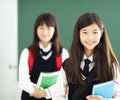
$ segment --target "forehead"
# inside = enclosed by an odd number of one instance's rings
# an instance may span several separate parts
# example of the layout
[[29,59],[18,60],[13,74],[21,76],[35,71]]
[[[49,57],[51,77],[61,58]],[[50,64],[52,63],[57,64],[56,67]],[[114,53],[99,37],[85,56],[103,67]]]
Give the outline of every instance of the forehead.
[[81,31],[92,30],[100,30],[97,24],[94,23],[90,25],[81,29]]

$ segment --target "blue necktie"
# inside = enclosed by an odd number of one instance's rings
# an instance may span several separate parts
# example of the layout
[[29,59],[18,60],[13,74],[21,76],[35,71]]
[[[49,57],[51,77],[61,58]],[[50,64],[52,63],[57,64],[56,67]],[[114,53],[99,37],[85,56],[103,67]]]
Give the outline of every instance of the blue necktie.
[[87,77],[87,76],[89,72],[89,64],[92,62],[88,59],[85,59],[84,61],[85,63],[83,71],[84,76]]

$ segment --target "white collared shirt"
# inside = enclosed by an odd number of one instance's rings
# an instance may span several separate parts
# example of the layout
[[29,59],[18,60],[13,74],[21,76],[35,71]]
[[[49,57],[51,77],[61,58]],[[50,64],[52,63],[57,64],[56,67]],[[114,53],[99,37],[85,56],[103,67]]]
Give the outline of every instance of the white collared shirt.
[[[51,91],[52,97],[55,97],[51,100],[68,100],[68,98],[65,94],[65,90],[68,89],[68,85],[65,72],[63,68],[61,68],[61,73],[58,80],[56,84],[57,89],[55,91]],[[106,99],[109,100],[120,100],[120,74],[118,69],[117,68],[117,72],[114,73],[116,73],[114,79],[115,80],[116,80],[118,84],[115,83],[113,93],[113,98]],[[86,58],[90,60],[91,62],[91,64],[89,66],[89,71],[92,70],[92,69],[94,65],[93,59],[93,55],[88,58],[84,55],[83,60],[81,63],[80,68],[83,69],[84,65],[84,59],[86,59]]]
[[[28,62],[28,54],[29,56],[28,48],[27,48],[23,49],[23,50],[20,56],[19,69],[19,84],[21,89],[29,93],[32,93],[34,90],[33,86],[37,84],[34,84],[30,79],[29,69]],[[69,53],[68,53],[67,49],[63,48],[62,51],[62,62],[65,62],[63,61],[69,57]],[[43,48],[41,44],[40,47],[44,49],[46,51],[50,49],[51,47],[51,43],[50,43],[47,48]],[[49,93],[48,96],[50,99]],[[49,58],[44,58],[47,59]],[[54,91],[54,88],[53,89]]]
[[84,60],[87,59],[89,59],[91,62],[89,65],[89,71],[91,71],[93,67],[94,63],[93,62],[93,55],[92,55],[88,58],[87,58],[85,54],[83,57],[83,59],[81,63],[80,68],[83,70],[85,64]]
[[[52,43],[49,43],[47,47],[45,49],[43,46],[41,42],[39,42],[39,48],[43,50],[44,52],[48,52],[51,48],[52,47]],[[52,52],[51,50],[47,56],[42,55],[44,56],[41,57],[45,60],[46,60],[51,57],[52,53]]]

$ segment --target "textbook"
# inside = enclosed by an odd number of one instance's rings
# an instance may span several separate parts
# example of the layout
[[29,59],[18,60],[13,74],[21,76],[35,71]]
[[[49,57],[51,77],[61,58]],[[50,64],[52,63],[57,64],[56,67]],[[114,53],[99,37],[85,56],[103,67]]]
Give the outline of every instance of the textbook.
[[104,98],[112,98],[114,85],[114,81],[109,81],[105,82],[93,85],[93,87],[92,94],[95,95],[99,95],[103,97]]
[[38,86],[43,88],[47,88],[55,84],[59,75],[59,71],[55,71],[57,72],[41,72],[39,77],[37,83]]

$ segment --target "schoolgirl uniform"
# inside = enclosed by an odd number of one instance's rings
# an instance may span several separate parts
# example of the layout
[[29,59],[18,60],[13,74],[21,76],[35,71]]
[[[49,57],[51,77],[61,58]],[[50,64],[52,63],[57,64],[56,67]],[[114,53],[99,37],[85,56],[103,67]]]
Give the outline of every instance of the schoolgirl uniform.
[[[86,95],[87,96],[92,94],[92,88],[94,84],[100,83],[104,82],[102,80],[100,81],[95,81],[89,80],[91,81],[89,85],[86,87],[87,86],[83,87],[82,85],[82,88],[86,88],[82,93],[81,91],[83,90],[81,89],[78,90],[79,86],[80,88],[80,84],[78,85],[77,85],[67,82],[66,75],[65,70],[64,72],[65,64],[66,63],[68,59],[64,62],[63,67],[61,70],[61,78],[63,79],[63,83],[58,85],[63,89],[63,90],[64,91],[69,88],[69,92],[67,96],[66,95],[64,92],[63,93],[60,93],[59,97],[60,96],[65,97],[61,99],[64,100],[88,100],[86,99]],[[120,100],[120,74],[118,70],[116,71],[115,72],[114,81],[115,79],[117,83],[115,83],[113,93],[113,97],[108,99],[104,98],[106,100]],[[94,70],[94,68],[93,55],[88,58],[84,55],[83,60],[81,63],[80,67],[81,73],[83,77],[83,80],[87,80],[85,76],[84,77],[83,69],[85,64],[84,61],[86,58],[90,60],[91,62],[89,65],[89,75],[94,75],[92,74]],[[62,91],[62,90],[59,89],[58,92],[61,92]],[[94,79],[94,76],[91,77]],[[57,79],[60,81],[61,79]],[[75,98],[73,99],[73,95]],[[80,95],[75,95],[78,94]],[[80,91],[81,93],[79,93]]]
[[[46,93],[47,93],[47,97],[45,98],[37,99],[33,97],[31,97],[28,95],[34,91],[34,90],[33,86],[36,85],[38,78],[41,72],[53,72],[57,71],[56,59],[55,58],[53,55],[52,50],[52,43],[48,43],[50,44],[45,48],[43,47],[41,43],[39,43],[40,52],[42,56],[35,59],[33,65],[33,67],[31,73],[29,73],[28,59],[29,51],[28,53],[28,48],[26,48],[22,51],[20,59],[19,68],[19,83],[22,90],[23,90],[22,93],[21,99],[24,100],[49,100],[47,99],[51,100],[52,97],[56,88],[55,89],[54,85],[47,89],[45,89]],[[69,57],[68,51],[64,48],[63,47],[61,56],[62,58],[62,62],[67,58]]]

